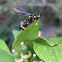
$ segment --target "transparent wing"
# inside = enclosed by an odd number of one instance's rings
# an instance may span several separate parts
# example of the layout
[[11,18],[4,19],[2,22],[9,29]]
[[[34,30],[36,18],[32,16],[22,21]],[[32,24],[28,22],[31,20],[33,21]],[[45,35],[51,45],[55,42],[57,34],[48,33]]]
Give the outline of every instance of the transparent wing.
[[14,11],[19,12],[25,15],[26,16],[32,15],[31,14],[26,12],[25,10],[18,8],[14,8]]
[[26,16],[32,15],[29,13],[25,13],[25,17]]

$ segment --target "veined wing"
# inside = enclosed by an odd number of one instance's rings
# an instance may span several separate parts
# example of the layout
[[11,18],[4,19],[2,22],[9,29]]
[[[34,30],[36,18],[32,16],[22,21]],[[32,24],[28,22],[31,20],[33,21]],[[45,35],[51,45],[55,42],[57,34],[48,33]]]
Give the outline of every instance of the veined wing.
[[31,14],[26,12],[25,10],[18,8],[14,8],[14,11],[19,12],[25,15],[26,16],[32,15]]

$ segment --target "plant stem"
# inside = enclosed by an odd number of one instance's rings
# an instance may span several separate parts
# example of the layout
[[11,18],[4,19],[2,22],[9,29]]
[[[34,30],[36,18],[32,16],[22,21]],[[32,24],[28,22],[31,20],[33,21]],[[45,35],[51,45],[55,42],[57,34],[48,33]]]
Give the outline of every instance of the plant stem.
[[27,58],[29,59],[25,59],[25,62],[32,62],[31,59],[32,58]]

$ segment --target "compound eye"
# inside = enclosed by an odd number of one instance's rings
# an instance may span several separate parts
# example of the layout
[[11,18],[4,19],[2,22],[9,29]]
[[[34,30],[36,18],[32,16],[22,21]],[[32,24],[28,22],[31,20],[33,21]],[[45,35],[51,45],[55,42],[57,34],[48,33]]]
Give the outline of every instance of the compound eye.
[[36,16],[33,17],[36,18]]

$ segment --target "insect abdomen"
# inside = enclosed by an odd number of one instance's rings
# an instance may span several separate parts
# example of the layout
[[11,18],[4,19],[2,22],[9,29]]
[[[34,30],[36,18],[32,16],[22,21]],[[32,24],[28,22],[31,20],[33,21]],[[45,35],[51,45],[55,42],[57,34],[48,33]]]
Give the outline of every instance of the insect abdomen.
[[27,24],[25,22],[22,26],[21,24],[21,30],[25,30],[27,26]]

